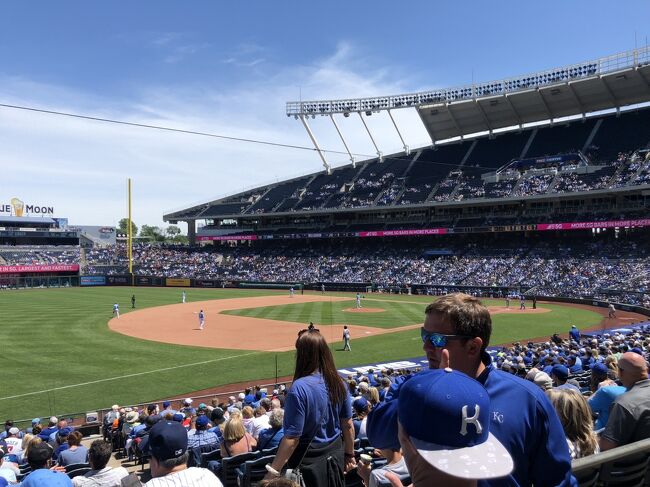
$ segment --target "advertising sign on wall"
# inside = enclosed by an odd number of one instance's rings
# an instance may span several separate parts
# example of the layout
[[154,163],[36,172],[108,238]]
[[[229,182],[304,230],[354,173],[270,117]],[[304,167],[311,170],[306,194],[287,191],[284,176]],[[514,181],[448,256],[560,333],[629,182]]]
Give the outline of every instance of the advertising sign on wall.
[[63,272],[79,272],[79,264],[57,264],[55,265],[26,265],[4,266],[0,266],[0,274],[15,273],[40,273]]
[[177,287],[188,287],[192,284],[191,283],[190,279],[178,278],[166,278],[165,283],[166,286]]
[[80,276],[80,286],[102,286],[106,285],[106,276]]

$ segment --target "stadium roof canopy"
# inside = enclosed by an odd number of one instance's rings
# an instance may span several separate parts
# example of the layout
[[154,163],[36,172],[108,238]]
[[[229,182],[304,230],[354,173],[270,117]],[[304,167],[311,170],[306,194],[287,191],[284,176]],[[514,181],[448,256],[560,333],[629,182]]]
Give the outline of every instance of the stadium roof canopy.
[[[650,102],[650,45],[641,48],[585,62],[516,77],[452,88],[397,95],[366,98],[316,101],[287,102],[286,114],[302,121],[328,173],[332,171],[308,123],[309,117],[326,116],[330,118],[348,151],[353,168],[356,162],[334,117],[341,114],[347,117],[353,114],[358,115],[376,148],[380,163],[384,159],[364,118],[379,112],[387,112],[403,144],[406,153],[411,152],[390,111],[409,108],[417,111],[434,144],[509,127],[521,127],[534,123],[551,123],[565,117],[577,117],[604,110],[619,110],[623,107]],[[226,201],[231,197],[222,197],[172,210],[162,216],[165,221],[192,220],[207,218],[204,212],[210,205]],[[249,190],[234,196],[242,196],[255,190]],[[231,213],[235,216],[240,212],[236,210]]]
[[[288,102],[286,108],[287,116],[293,116],[302,121],[317,149],[317,144],[306,121],[308,117],[327,116],[332,118],[337,113],[347,117],[354,113],[360,116],[386,111],[395,123],[390,110],[409,108],[416,109],[433,142],[509,127],[572,116],[576,116],[607,109],[619,109],[624,106],[650,101],[650,45],[645,47],[593,60],[506,79],[414,93],[354,99]],[[396,124],[399,137],[403,139]]]

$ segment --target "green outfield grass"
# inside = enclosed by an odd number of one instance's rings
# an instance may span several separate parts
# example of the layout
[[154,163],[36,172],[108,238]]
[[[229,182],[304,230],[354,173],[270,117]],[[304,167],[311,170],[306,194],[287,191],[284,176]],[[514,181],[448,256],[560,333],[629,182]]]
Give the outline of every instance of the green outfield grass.
[[[129,313],[131,295],[136,294],[138,309],[180,302],[181,289],[106,287],[8,291],[0,293],[0,335],[5,363],[0,399],[0,418],[26,419],[31,417],[94,410],[114,403],[129,404],[180,396],[198,390],[224,384],[275,377],[276,373],[280,376],[292,375],[294,352],[274,353],[192,347],[145,341],[111,332],[107,326],[113,302],[119,302],[122,313]],[[386,312],[374,314],[343,313],[341,309],[354,306],[354,301],[301,304],[236,311],[240,314],[255,313],[266,318],[306,323],[313,320],[333,345],[337,366],[341,367],[413,357],[421,354],[421,343],[417,331],[411,330],[362,339],[353,336],[353,353],[339,352],[340,327],[327,325],[344,322],[382,327],[392,327],[421,322],[424,308],[431,298],[411,296],[393,296],[371,295],[364,300],[364,307],[382,307]],[[543,305],[553,309],[552,313],[524,316],[495,315],[493,343],[504,343],[568,330],[570,323],[582,328],[600,322],[599,314],[557,305]],[[186,289],[188,301],[283,294],[287,291],[249,290],[214,290]]]

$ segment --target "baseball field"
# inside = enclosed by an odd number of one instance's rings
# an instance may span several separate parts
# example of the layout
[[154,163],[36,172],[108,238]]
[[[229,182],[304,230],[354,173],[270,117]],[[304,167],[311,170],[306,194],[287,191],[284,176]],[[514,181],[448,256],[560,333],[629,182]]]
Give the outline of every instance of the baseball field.
[[[4,366],[0,400],[0,418],[23,419],[106,408],[114,403],[133,404],[189,395],[197,391],[221,385],[287,376],[293,373],[293,343],[297,332],[312,320],[330,341],[338,368],[406,358],[423,355],[418,330],[431,297],[368,294],[362,301],[363,309],[357,310],[354,295],[339,293],[314,293],[289,297],[286,291],[186,289],[187,303],[181,304],[181,288],[106,287],[99,288],[36,289],[0,292],[0,336]],[[493,315],[492,345],[539,337],[547,337],[554,332],[565,333],[573,323],[582,329],[604,325],[600,310],[540,302],[537,310],[518,311],[518,301],[505,310],[503,301],[485,300]],[[344,323],[352,330],[352,352],[341,352],[341,334]],[[119,302],[121,314],[120,319],[112,318],[112,305]],[[205,330],[199,330],[198,313],[202,309],[205,314]],[[131,308],[131,296],[136,296],[136,308]]]

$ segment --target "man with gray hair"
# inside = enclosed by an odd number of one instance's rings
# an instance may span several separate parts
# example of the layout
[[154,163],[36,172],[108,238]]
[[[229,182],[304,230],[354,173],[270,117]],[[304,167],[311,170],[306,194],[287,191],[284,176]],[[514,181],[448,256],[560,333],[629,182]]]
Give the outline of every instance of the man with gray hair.
[[263,430],[259,433],[258,442],[258,447],[260,450],[267,449],[276,448],[284,435],[283,425],[284,413],[283,409],[278,408],[272,410],[269,419],[269,428]]
[[648,366],[643,356],[633,352],[625,352],[618,362],[619,379],[627,391],[616,398],[611,408],[607,424],[600,440],[600,450],[604,451],[644,439],[650,438],[650,381],[648,377]]

